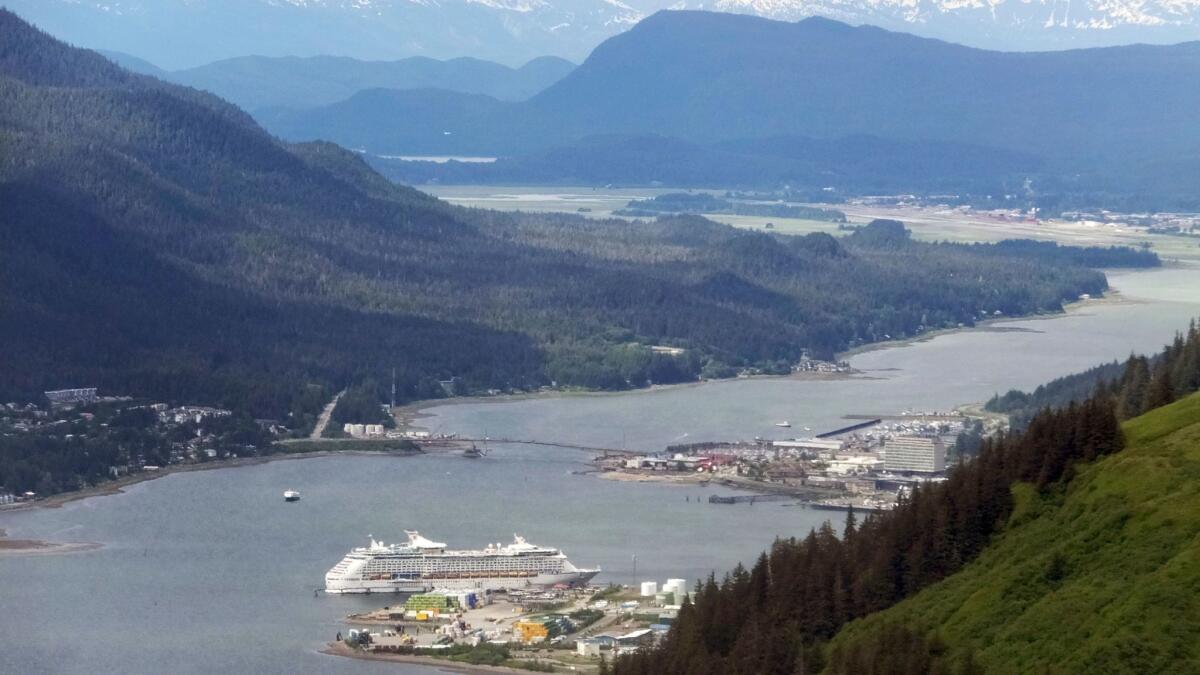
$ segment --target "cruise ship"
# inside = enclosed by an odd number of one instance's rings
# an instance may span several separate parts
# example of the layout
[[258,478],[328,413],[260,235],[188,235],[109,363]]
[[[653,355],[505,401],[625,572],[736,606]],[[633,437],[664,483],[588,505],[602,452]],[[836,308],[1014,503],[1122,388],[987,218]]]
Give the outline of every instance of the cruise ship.
[[518,535],[511,544],[491,544],[480,550],[447,550],[446,544],[429,540],[414,531],[406,531],[408,542],[388,545],[372,538],[368,546],[353,549],[325,575],[325,592],[330,593],[420,592],[435,588],[493,590],[532,587],[548,587],[560,584],[576,586],[585,584],[601,570],[576,568],[561,550],[531,544]]

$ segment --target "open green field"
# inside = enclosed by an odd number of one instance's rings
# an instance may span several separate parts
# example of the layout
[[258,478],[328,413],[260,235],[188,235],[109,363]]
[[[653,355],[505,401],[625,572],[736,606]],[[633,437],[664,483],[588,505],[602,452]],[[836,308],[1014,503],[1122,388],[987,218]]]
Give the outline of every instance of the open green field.
[[[1166,261],[1200,263],[1200,238],[1151,234],[1144,229],[1110,224],[1098,225],[1063,221],[1017,222],[1001,220],[990,215],[949,208],[836,205],[848,215],[851,224],[862,224],[879,217],[904,221],[918,239],[930,241],[991,242],[1014,238],[1028,238],[1082,246],[1139,246],[1146,242]],[[421,188],[457,205],[513,211],[578,213],[592,217],[608,217],[634,199],[642,199],[680,190],[676,189],[645,189],[467,186],[435,186]],[[772,225],[771,231],[787,234],[805,234],[818,231],[839,235],[838,224],[829,222],[775,217],[708,214],[712,220],[747,229],[765,230],[768,223]],[[714,194],[724,194],[723,190],[709,190]]]
[[1200,395],[1194,395],[1125,423],[1127,449],[1082,468],[1067,490],[1040,495],[1027,484],[1015,489],[1017,505],[1004,532],[979,558],[958,573],[890,609],[848,625],[835,639],[832,647],[853,650],[866,635],[898,623],[928,635],[937,634],[954,655],[970,648],[988,673],[1031,673],[1180,674],[1200,672]]
[[594,217],[610,217],[613,211],[624,208],[630,200],[650,198],[661,194],[680,191],[668,189],[619,189],[584,187],[509,187],[487,186],[421,186],[420,189],[452,203],[463,206],[511,211],[579,213]]

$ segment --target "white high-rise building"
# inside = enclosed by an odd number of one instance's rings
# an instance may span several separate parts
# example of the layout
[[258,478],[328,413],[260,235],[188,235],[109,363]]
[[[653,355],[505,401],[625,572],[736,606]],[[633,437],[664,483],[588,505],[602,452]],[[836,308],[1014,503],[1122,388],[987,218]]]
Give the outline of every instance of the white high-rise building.
[[945,445],[939,437],[901,435],[892,437],[884,443],[884,470],[895,472],[911,472],[932,473],[944,471],[946,467],[945,461],[946,453]]

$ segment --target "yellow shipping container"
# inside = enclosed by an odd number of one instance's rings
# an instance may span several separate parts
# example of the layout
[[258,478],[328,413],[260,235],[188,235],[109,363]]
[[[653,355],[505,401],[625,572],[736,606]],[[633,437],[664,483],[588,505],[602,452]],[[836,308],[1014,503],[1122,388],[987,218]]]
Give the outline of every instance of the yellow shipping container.
[[520,636],[521,642],[529,642],[537,638],[547,639],[548,635],[548,630],[546,626],[541,623],[524,621],[514,623],[514,627]]

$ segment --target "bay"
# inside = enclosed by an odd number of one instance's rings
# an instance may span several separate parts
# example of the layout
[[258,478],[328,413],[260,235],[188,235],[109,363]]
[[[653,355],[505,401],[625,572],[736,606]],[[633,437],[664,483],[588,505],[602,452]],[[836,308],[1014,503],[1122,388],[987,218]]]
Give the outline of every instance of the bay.
[[[498,445],[481,461],[446,454],[416,457],[342,456],[280,461],[254,466],[175,474],[133,486],[122,495],[88,498],[57,508],[0,513],[0,525],[11,537],[103,543],[100,549],[65,556],[0,556],[0,673],[433,672],[416,666],[360,662],[318,654],[348,613],[388,603],[383,597],[313,597],[325,571],[369,534],[392,541],[411,528],[456,547],[475,547],[520,533],[534,542],[561,547],[580,566],[601,565],[604,579],[629,584],[636,553],[639,579],[698,578],[753,559],[777,536],[802,536],[831,514],[772,504],[725,506],[700,501],[715,489],[608,481],[572,472],[586,468],[587,453],[552,447]],[[840,380],[750,379],[618,394],[556,396],[513,401],[430,406],[420,423],[434,430],[656,451],[673,442],[806,434],[845,425],[847,415],[945,409],[1015,387],[1029,388],[1056,377],[1137,351],[1156,350],[1200,311],[1200,271],[1190,267],[1109,275],[1122,300],[1088,303],[1061,317],[1007,321],[910,344],[867,351],[850,359],[863,376]],[[292,505],[282,502],[283,489],[300,490],[304,499]],[[773,425],[786,418],[794,425],[786,432]]]

